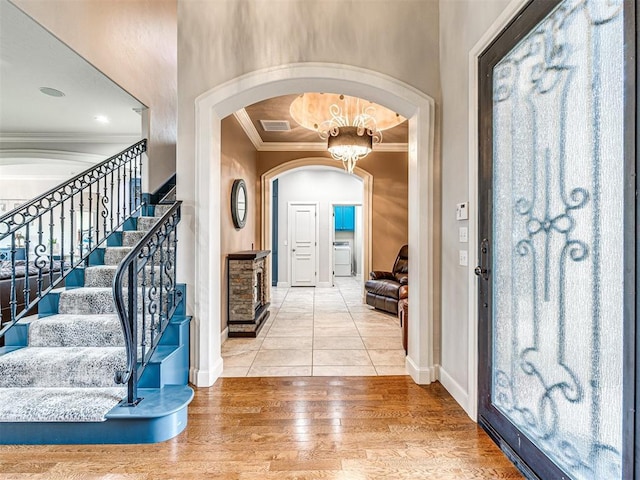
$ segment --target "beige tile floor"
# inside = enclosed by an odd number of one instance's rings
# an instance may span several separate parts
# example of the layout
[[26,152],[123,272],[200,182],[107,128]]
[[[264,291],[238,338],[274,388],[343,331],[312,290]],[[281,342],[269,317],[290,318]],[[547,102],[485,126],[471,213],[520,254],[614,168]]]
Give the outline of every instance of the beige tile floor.
[[377,311],[362,303],[362,284],[352,277],[338,277],[334,288],[272,288],[270,316],[257,338],[228,338],[222,346],[224,366],[223,377],[282,376],[353,376],[406,375],[405,356],[401,339],[402,332],[397,316]]

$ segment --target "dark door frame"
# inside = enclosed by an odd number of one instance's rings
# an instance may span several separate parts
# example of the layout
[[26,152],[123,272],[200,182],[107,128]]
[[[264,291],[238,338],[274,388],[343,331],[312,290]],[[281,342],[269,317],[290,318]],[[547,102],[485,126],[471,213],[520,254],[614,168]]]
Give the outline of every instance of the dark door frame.
[[[640,437],[640,384],[636,377],[636,365],[640,364],[640,328],[636,328],[637,312],[640,308],[640,298],[637,294],[637,280],[640,276],[638,233],[640,229],[640,200],[637,195],[637,174],[640,170],[640,157],[637,143],[640,136],[637,101],[640,96],[637,53],[640,49],[637,27],[640,23],[639,18],[638,0],[624,0],[625,54],[625,127],[624,138],[625,146],[624,279],[623,426],[622,478],[640,478],[640,445],[635,440]],[[479,142],[478,169],[478,200],[482,201],[486,191],[486,209],[478,209],[478,249],[479,269],[486,269],[486,276],[490,276],[491,253],[483,240],[490,239],[492,213],[490,209],[492,201],[492,174],[490,162],[482,162],[483,158],[493,158],[492,143],[483,139],[492,139],[492,68],[503,56],[556,6],[562,0],[530,0],[478,57],[478,138]],[[482,413],[491,409],[490,386],[492,363],[491,355],[487,355],[486,362],[478,361],[478,422],[516,465],[530,478],[565,478],[564,472],[548,461],[524,435],[516,435],[504,439]],[[488,346],[492,337],[491,282],[478,278],[478,352],[490,352]],[[526,445],[533,454],[528,459],[528,464],[509,446],[518,444]],[[536,474],[532,467],[536,465]]]

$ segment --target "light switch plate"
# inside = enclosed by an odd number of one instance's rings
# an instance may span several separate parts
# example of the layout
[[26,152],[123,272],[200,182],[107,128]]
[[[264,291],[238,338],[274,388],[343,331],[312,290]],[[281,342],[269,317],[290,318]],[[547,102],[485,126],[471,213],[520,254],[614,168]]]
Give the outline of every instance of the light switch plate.
[[459,227],[459,242],[462,243],[467,243],[468,241],[468,228],[466,227]]
[[462,266],[468,266],[468,251],[466,250],[459,250],[459,265]]
[[456,205],[456,220],[467,220],[468,218],[468,202],[464,202]]

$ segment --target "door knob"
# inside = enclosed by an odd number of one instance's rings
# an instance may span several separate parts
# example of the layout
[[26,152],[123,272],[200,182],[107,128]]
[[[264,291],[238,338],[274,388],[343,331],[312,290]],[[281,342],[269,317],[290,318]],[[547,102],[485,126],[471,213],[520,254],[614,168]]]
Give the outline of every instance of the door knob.
[[485,280],[489,279],[489,243],[487,239],[483,239],[480,246],[480,264],[474,269],[474,273]]
[[478,276],[483,276],[487,271],[479,266],[478,266],[474,269],[474,273]]

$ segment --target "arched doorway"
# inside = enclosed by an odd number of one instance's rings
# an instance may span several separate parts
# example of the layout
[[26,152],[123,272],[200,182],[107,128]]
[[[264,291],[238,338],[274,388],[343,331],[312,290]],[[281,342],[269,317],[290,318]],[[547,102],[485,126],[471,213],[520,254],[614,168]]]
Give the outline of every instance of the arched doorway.
[[[264,173],[261,178],[261,202],[262,210],[261,218],[262,248],[272,251],[272,224],[271,217],[272,211],[271,198],[271,191],[272,181],[279,176],[287,172],[312,166],[321,166],[342,171],[342,167],[332,160],[325,157],[305,157],[281,164]],[[373,176],[361,168],[355,167],[353,174],[362,180],[363,196],[362,208],[363,212],[363,252],[364,256],[363,271],[368,273],[371,263],[371,212],[373,185]]]
[[411,287],[417,294],[412,296],[409,335],[408,372],[417,383],[426,384],[437,379],[437,367],[434,361],[434,327],[439,300],[439,257],[437,188],[439,181],[434,153],[434,102],[431,97],[396,79],[373,71],[337,64],[312,63],[288,65],[252,72],[209,90],[196,99],[196,137],[195,164],[178,160],[177,166],[178,196],[186,199],[181,230],[180,254],[185,258],[195,259],[193,271],[182,270],[182,278],[189,286],[189,307],[194,317],[192,328],[190,381],[198,386],[211,386],[222,373],[219,311],[220,307],[220,211],[225,207],[219,203],[221,119],[243,107],[271,97],[305,91],[337,92],[362,97],[383,105],[409,119],[409,235]]

